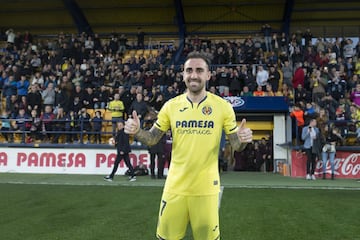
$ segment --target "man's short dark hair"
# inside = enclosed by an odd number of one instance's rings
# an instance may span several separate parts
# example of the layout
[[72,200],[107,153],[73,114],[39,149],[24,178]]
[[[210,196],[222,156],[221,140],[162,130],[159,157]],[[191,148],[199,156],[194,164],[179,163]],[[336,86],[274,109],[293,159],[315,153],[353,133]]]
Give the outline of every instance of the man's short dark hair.
[[205,61],[206,64],[208,68],[209,71],[210,69],[211,62],[210,60],[206,55],[196,51],[192,52],[190,52],[187,56],[187,57],[185,61],[186,62],[190,59],[199,59],[199,58]]

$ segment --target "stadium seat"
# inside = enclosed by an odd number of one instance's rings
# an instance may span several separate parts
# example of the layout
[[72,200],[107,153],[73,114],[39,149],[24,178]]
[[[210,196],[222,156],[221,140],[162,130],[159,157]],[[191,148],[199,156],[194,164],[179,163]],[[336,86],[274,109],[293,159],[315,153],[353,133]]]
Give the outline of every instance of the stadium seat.
[[87,109],[87,113],[91,116],[89,117],[92,118],[95,116],[95,110],[93,109]]
[[148,58],[151,52],[149,49],[146,49],[146,51],[145,49],[143,53],[145,58]]
[[153,49],[152,48],[151,53],[154,57],[157,57],[158,55],[158,50],[157,49]]
[[138,55],[136,56],[143,54],[144,52],[144,50],[143,49],[139,49],[137,50],[135,55]]
[[112,121],[111,111],[106,110],[104,113],[103,118],[103,120],[107,120],[105,122],[106,125],[108,125],[112,126],[111,119]]

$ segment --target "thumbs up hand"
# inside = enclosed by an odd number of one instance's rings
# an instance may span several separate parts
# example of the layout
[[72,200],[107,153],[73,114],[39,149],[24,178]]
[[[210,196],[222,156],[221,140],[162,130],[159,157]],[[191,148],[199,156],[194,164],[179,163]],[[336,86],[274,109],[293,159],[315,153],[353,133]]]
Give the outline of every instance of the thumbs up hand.
[[241,143],[249,143],[253,141],[253,136],[252,131],[251,129],[246,127],[246,119],[243,119],[239,127],[238,128],[237,135]]
[[138,116],[137,115],[136,111],[133,111],[131,116],[129,118],[125,123],[124,130],[124,132],[130,135],[135,135],[140,129],[140,120]]

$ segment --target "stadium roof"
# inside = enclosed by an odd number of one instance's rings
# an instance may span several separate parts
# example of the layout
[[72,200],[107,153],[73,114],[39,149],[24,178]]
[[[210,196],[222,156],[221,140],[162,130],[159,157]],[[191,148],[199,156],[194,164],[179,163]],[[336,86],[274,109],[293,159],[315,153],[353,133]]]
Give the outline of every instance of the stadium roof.
[[36,34],[56,34],[60,32],[68,33],[89,32],[104,33],[117,32],[131,35],[136,33],[139,26],[149,34],[163,36],[206,35],[239,34],[243,35],[252,34],[260,31],[262,25],[266,23],[270,24],[274,30],[292,33],[298,30],[304,31],[306,28],[310,28],[314,35],[326,37],[343,36],[360,36],[360,1],[356,0],[274,0],[270,1],[266,0],[215,0],[211,1],[203,0],[100,0],[2,0],[0,11],[0,28],[4,30],[11,28],[20,32],[28,30]]

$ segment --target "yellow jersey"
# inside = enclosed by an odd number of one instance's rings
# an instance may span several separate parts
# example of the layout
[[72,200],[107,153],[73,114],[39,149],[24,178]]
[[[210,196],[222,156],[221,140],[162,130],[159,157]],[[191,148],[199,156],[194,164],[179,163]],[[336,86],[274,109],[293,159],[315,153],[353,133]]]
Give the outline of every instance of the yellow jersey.
[[185,93],[167,101],[159,113],[155,126],[159,129],[164,132],[171,128],[173,140],[171,162],[167,180],[163,191],[181,195],[202,195],[217,194],[220,189],[220,182],[218,168],[218,158],[222,129],[227,134],[235,133],[238,129],[234,112],[230,103],[218,96],[207,92],[206,96],[200,103],[192,103]]
[[120,100],[114,100],[110,102],[108,108],[111,112],[111,116],[115,118],[115,117],[120,118],[124,117],[123,116],[124,108],[125,110],[123,102]]

